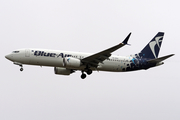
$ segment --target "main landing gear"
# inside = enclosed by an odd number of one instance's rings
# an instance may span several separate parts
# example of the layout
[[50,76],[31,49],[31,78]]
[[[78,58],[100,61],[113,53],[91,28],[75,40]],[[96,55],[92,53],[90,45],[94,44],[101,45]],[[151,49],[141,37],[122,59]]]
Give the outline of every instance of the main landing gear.
[[[93,70],[89,69],[85,71],[88,75],[92,74],[92,71]],[[81,78],[84,79],[86,78],[86,75],[83,70],[82,73]]]
[[86,74],[82,73],[81,78],[84,79],[86,78]]

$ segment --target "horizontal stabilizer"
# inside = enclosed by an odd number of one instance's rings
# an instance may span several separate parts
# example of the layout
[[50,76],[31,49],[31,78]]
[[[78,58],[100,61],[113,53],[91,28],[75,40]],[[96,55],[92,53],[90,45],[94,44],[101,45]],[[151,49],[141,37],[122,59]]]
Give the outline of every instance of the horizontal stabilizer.
[[147,62],[154,63],[158,63],[174,55],[175,54],[170,54],[172,55],[169,55],[155,59],[148,60]]

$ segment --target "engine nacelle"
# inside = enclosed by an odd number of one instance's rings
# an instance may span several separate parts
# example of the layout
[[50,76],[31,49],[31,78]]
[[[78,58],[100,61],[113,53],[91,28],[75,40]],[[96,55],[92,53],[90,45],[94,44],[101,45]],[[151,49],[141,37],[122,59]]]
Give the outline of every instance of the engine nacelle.
[[54,67],[54,72],[55,74],[64,75],[69,75],[73,72],[71,71],[73,70],[64,68],[58,67]]
[[78,59],[70,57],[66,57],[64,58],[63,59],[63,63],[64,67],[75,68],[76,68],[80,67],[81,63],[82,62]]

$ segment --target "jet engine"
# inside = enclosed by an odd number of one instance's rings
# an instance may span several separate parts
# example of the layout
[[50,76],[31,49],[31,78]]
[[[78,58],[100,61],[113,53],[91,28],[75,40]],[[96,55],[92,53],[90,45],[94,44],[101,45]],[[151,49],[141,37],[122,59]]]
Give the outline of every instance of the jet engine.
[[82,62],[78,59],[70,57],[66,57],[64,58],[63,59],[63,66],[65,67],[72,68],[76,68],[80,67],[81,63]]
[[54,67],[54,72],[55,74],[64,75],[69,75],[74,72],[70,69],[68,69],[60,67]]

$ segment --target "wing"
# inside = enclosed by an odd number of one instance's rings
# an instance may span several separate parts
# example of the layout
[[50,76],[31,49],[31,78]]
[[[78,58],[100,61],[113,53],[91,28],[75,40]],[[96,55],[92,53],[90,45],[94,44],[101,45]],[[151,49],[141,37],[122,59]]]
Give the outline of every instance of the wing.
[[95,54],[89,56],[81,60],[84,65],[92,66],[93,67],[97,67],[99,63],[103,63],[103,61],[111,56],[111,53],[127,44],[129,38],[131,34],[130,32],[129,34],[122,43],[121,43],[110,48]]

